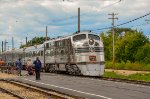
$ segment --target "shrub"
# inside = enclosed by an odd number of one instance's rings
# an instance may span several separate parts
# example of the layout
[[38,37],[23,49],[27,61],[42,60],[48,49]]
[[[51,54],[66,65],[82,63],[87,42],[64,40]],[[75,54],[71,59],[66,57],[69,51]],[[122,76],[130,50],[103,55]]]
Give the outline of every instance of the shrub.
[[120,70],[118,69],[123,70],[139,70],[143,71],[141,70],[146,71],[150,71],[150,64],[145,64],[136,62],[134,63],[129,62],[131,61],[127,61],[126,63],[122,61],[121,63],[115,63],[115,65],[113,68],[112,62],[106,62],[105,67],[106,65],[106,69],[116,69]]

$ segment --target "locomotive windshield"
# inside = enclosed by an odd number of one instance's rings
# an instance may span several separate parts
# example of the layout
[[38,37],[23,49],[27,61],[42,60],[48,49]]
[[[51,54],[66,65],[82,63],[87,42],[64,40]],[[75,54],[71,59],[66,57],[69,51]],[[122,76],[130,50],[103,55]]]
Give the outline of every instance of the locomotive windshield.
[[86,39],[86,34],[80,34],[82,35],[77,35],[73,37],[73,41],[77,41],[81,40]]
[[100,40],[100,37],[96,35],[90,34],[88,34],[88,38],[91,39]]

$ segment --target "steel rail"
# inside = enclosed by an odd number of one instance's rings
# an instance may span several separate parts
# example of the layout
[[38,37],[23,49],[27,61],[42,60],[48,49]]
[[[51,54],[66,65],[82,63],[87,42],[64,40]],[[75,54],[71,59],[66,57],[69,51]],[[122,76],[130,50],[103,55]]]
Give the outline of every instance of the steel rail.
[[[41,93],[56,97],[56,98],[67,99],[84,99],[84,98],[76,96],[69,95],[62,93],[52,90],[44,88],[34,85],[29,84],[22,82],[11,79],[0,79],[0,81],[2,81],[13,84],[19,86],[27,88],[27,89],[36,90],[36,92],[41,92]],[[20,98],[23,99],[27,99],[25,98]]]
[[4,88],[0,88],[1,91],[5,93],[9,94],[20,99],[27,99],[27,98],[18,94],[14,92]]

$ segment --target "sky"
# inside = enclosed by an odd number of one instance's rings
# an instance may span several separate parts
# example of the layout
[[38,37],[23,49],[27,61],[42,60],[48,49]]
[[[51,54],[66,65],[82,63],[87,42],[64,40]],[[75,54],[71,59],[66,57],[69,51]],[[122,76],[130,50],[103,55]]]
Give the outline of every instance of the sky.
[[[107,31],[108,30],[96,30],[98,29],[107,28],[105,27],[110,27],[113,21],[107,18],[111,18],[110,13],[116,13],[116,18],[117,16],[118,20],[115,20],[115,25],[121,24],[142,16],[146,14],[150,13],[150,0],[95,0],[0,0],[0,42],[5,40],[9,41],[7,45],[11,48],[11,43],[12,37],[14,37],[15,43],[15,47],[18,48],[22,41],[22,44],[25,44],[25,39],[27,36],[29,41],[30,40],[34,37],[45,36],[45,29],[47,25],[48,27],[48,35],[50,38],[54,38],[58,36],[64,36],[69,35],[77,31],[77,17],[78,9],[80,6],[81,14],[81,31],[88,30],[92,30],[96,34]],[[120,26],[121,27],[136,29],[140,31],[143,31],[145,35],[150,35],[150,15],[149,15],[130,23]]]

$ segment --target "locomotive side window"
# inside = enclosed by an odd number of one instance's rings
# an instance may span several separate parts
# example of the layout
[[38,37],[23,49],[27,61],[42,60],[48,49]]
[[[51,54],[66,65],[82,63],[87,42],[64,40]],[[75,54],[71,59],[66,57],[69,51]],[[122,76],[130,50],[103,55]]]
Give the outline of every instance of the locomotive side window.
[[96,35],[90,34],[88,34],[88,38],[91,39],[100,40],[100,37]]
[[86,39],[86,34],[80,34],[82,35],[77,35],[73,37],[73,41],[77,41],[81,40]]
[[43,51],[41,51],[41,56],[43,56]]
[[35,51],[33,51],[33,57],[36,56]]
[[46,43],[46,48],[49,48],[49,43]]
[[39,57],[40,55],[40,51],[39,50],[37,54],[38,54]]

